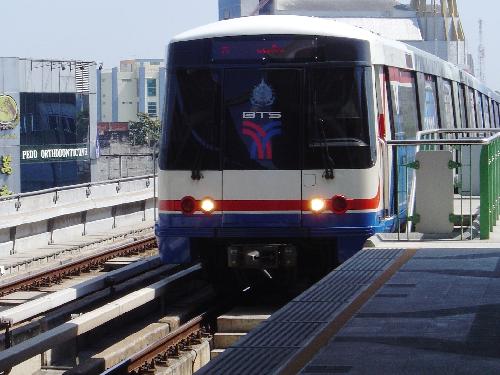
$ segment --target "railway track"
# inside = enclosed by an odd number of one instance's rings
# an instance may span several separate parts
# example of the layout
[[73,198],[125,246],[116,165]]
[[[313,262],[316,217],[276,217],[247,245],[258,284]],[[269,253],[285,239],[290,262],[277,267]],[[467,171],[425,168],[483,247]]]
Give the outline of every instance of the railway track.
[[[43,306],[50,313],[37,315],[36,320],[31,319],[35,314],[31,309],[23,314],[14,310],[7,318],[0,315],[0,320],[6,330],[4,337],[5,350],[0,352],[0,371],[8,371],[13,367],[41,355],[40,369],[38,373],[62,373],[71,367],[75,374],[96,373],[106,371],[119,374],[170,373],[172,366],[183,360],[188,366],[192,361],[193,371],[200,368],[210,360],[210,341],[216,332],[211,329],[222,313],[230,310],[242,302],[242,295],[221,299],[225,302],[220,306],[221,297],[215,294],[212,288],[202,281],[201,265],[197,265],[179,271],[171,266],[164,266],[157,258],[158,264],[141,273],[136,272],[132,278],[102,275],[100,280],[89,280],[83,283],[93,282],[105,288],[82,299],[75,298],[71,304],[60,303],[61,309],[49,309],[49,305],[43,302],[44,297],[30,302],[37,308]],[[146,238],[137,243],[124,245],[106,251],[99,255],[99,260],[84,258],[53,270],[60,279],[98,267],[113,257],[143,251],[154,246],[154,239]],[[167,330],[162,328],[150,333],[147,329],[162,322],[166,306],[168,310],[178,302],[182,307],[178,317],[178,324],[168,324]],[[10,335],[39,319],[41,328],[32,338],[12,341]],[[59,353],[68,350],[72,345],[76,345],[74,362],[61,362]],[[57,282],[45,275],[37,274],[29,277],[35,283],[23,285],[38,286],[41,281]],[[29,303],[14,307],[23,310]],[[145,284],[146,280],[159,280],[152,284]],[[65,295],[67,289],[53,293]],[[244,300],[254,298],[245,293]],[[140,343],[134,342],[138,336],[142,338]],[[88,343],[90,347],[84,347],[82,343]],[[114,366],[126,357],[130,358]],[[124,267],[130,268],[139,262]],[[199,292],[202,298],[194,297]],[[100,362],[96,368],[96,357]],[[169,311],[168,316],[176,315]],[[96,348],[96,342],[102,346]],[[136,280],[143,280],[141,285]]]
[[40,271],[30,275],[17,278],[13,280],[0,284],[0,297],[18,291],[24,291],[44,286],[55,284],[68,277],[92,270],[96,269],[109,260],[116,257],[134,254],[138,254],[152,248],[156,247],[156,241],[153,235],[133,242],[112,247],[98,254],[89,255],[63,265],[57,266],[52,269]]
[[263,300],[260,296],[249,293],[239,295],[227,296],[221,301],[218,296],[210,309],[192,318],[164,337],[152,343],[147,347],[107,370],[102,374],[113,375],[174,374],[181,373],[186,374],[186,368],[191,367],[191,373],[194,373],[223,351],[223,349],[214,350],[220,337],[225,342],[234,342],[242,337],[280,307],[288,301],[281,296],[269,295]]
[[[157,304],[165,294],[171,290],[173,286],[184,284],[200,273],[201,266],[196,265],[187,269],[181,270],[173,274],[161,277],[159,281],[126,294],[121,294],[112,300],[91,310],[79,315],[75,318],[42,332],[38,335],[21,342],[0,352],[0,371],[9,371],[13,367],[28,360],[53,349],[64,350],[68,349],[68,340],[79,338],[76,343],[86,334],[91,337],[102,329],[106,330],[106,325],[117,324],[122,330],[132,323],[125,323],[128,315],[132,316],[132,321],[137,321],[137,316],[143,316],[143,309],[149,304],[154,302]],[[81,362],[79,358],[75,363]],[[100,332],[96,336],[101,337]]]
[[201,344],[203,338],[210,338],[211,334],[208,327],[215,316],[213,311],[203,313],[185,323],[165,337],[153,343],[141,351],[122,362],[104,372],[103,374],[113,375],[136,374],[150,373],[155,371],[158,366],[167,366],[169,358],[178,357],[180,352],[188,348],[193,345]]

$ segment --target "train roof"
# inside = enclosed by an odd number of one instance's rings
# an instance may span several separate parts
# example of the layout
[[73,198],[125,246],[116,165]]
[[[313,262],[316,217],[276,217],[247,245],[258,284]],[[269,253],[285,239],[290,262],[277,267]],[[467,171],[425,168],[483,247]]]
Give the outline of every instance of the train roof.
[[[404,43],[382,37],[370,31],[332,19],[306,16],[288,15],[258,15],[260,16],[243,17],[220,21],[192,29],[172,37],[171,43],[221,37],[261,35],[310,35],[332,37],[340,37],[364,40],[370,43],[372,64],[381,64],[414,70],[436,75],[448,79],[464,83],[500,101],[500,96],[473,76],[455,65],[429,53]],[[408,55],[412,56],[412,66],[408,66]]]
[[219,37],[246,35],[280,34],[284,35],[288,34],[293,35],[314,35],[340,37],[348,36],[352,38],[364,40],[372,40],[376,35],[366,30],[329,19],[323,18],[305,16],[285,15],[261,15],[257,16],[243,17],[220,21],[202,26],[185,32],[173,37],[172,42]]

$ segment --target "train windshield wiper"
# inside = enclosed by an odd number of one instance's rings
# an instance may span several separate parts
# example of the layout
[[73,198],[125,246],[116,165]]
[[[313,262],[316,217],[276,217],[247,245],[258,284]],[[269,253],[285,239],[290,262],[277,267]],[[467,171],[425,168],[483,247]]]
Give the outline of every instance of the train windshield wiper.
[[321,139],[322,144],[321,150],[324,169],[323,177],[328,180],[330,179],[334,179],[335,176],[334,173],[335,164],[330,154],[327,140],[326,135],[325,126],[326,128],[326,121],[322,118],[318,118],[317,125]]
[[215,151],[220,152],[220,148],[212,144],[201,135],[194,129],[191,130],[191,135],[195,142],[196,146],[195,150],[196,156],[194,159],[193,166],[191,169],[191,178],[194,180],[200,180],[204,177],[201,172],[204,159],[205,155],[207,151]]
[[199,137],[193,129],[192,134],[193,138],[195,138],[197,146],[196,149],[196,156],[194,160],[193,166],[191,170],[191,179],[199,181],[203,178],[201,171],[202,164],[203,158],[205,152],[205,148],[203,144],[203,140]]

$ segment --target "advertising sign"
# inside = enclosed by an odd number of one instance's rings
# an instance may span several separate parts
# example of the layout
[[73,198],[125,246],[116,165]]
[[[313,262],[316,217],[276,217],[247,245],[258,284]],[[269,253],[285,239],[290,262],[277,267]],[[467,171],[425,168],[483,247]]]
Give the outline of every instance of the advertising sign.
[[47,162],[54,161],[89,160],[89,149],[87,144],[73,144],[69,145],[21,145],[21,163]]

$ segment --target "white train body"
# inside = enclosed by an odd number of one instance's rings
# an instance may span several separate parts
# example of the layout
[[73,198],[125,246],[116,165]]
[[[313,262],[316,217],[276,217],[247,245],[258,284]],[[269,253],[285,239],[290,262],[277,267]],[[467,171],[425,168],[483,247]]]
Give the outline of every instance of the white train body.
[[[332,243],[341,261],[359,250],[365,239],[377,232],[395,230],[398,216],[405,210],[403,199],[396,200],[395,193],[403,182],[394,174],[396,157],[412,159],[410,154],[398,155],[385,147],[385,139],[414,138],[416,132],[430,127],[493,127],[499,125],[498,96],[467,73],[436,57],[399,42],[384,39],[370,32],[331,20],[297,16],[257,16],[218,22],[183,33],[172,40],[168,52],[168,94],[164,118],[159,178],[159,220],[156,230],[162,256],[166,262],[187,261],[194,247],[198,253],[221,245],[226,250],[232,246],[249,243],[265,246],[277,243],[307,248],[307,244]],[[480,108],[470,108],[476,101],[470,98],[479,98]]]

